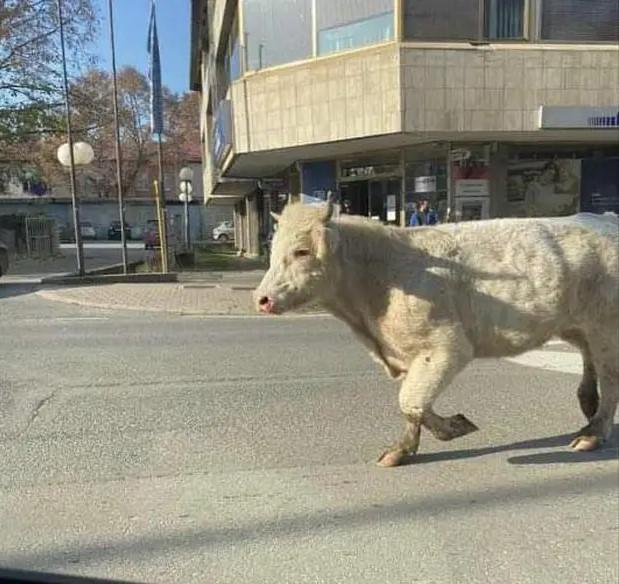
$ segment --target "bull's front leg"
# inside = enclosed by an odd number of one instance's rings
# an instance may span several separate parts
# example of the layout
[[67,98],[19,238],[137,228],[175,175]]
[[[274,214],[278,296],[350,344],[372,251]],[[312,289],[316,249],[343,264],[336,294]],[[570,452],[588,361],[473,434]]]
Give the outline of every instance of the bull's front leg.
[[426,426],[438,439],[447,440],[467,434],[477,429],[475,425],[460,414],[444,419],[431,411],[435,400],[454,378],[472,359],[472,348],[464,335],[450,330],[435,339],[434,348],[422,351],[414,358],[403,381],[399,395],[399,406],[406,420],[405,431],[400,441],[386,451],[378,460],[379,466],[388,467],[400,465],[410,456],[417,452],[420,440],[421,426]]

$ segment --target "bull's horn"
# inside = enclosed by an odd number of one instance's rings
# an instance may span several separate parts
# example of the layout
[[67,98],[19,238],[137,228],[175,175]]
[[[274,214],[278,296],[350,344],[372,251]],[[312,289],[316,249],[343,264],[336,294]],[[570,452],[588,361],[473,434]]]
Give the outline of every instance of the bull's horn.
[[333,214],[334,209],[333,198],[331,193],[329,191],[323,213],[322,218],[323,223],[327,223],[331,218]]
[[280,215],[276,213],[271,211],[270,214],[273,219],[275,222],[279,222],[281,215]]

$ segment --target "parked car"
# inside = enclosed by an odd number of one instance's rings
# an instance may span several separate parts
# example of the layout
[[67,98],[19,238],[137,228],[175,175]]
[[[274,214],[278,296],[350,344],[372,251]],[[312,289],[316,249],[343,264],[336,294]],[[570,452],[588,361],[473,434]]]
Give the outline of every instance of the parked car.
[[224,243],[234,239],[234,227],[231,221],[224,221],[213,229],[212,234],[213,239],[219,242]]
[[[108,240],[121,240],[121,225],[120,221],[112,221],[108,229]],[[131,229],[132,231],[131,225],[125,224],[125,238],[130,240],[131,236]]]
[[158,222],[157,220],[149,220],[146,224],[144,231],[143,236],[144,245],[146,250],[153,249],[160,247],[160,242]]
[[9,266],[9,259],[8,248],[4,243],[0,242],[0,276],[1,276],[7,273]]
[[96,239],[96,232],[95,228],[93,224],[89,222],[80,222],[80,234],[83,239]]

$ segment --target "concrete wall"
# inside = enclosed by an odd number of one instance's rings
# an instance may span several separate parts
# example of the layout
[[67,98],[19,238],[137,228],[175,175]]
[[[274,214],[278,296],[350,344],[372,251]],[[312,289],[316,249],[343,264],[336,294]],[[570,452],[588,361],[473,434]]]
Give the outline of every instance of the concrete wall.
[[538,110],[541,105],[592,106],[619,105],[619,49],[609,46],[546,46],[542,48],[529,45],[506,46],[496,45],[491,48],[470,48],[463,46],[446,49],[417,48],[404,45],[401,50],[402,72],[402,89],[405,115],[403,129],[408,132],[441,131],[538,131]]
[[[67,202],[44,203],[37,201],[32,203],[19,202],[11,203],[3,202],[0,206],[0,215],[42,215],[55,219],[59,226],[73,226],[71,205]],[[194,241],[211,238],[212,229],[224,220],[233,220],[232,206],[205,207],[195,203],[190,206],[190,223],[191,237]],[[83,202],[80,206],[80,220],[86,222],[91,222],[95,227],[98,238],[107,239],[107,230],[111,222],[118,220],[118,207],[114,202],[96,203]],[[148,220],[156,219],[156,212],[154,204],[138,204],[127,202],[126,207],[126,221],[131,225],[144,228]],[[183,204],[167,204],[169,217],[174,217],[176,222],[183,223]]]
[[383,46],[261,71],[232,84],[235,153],[239,153],[355,138],[399,131],[401,127],[402,110],[401,93],[399,86],[400,54],[396,44],[392,43]]
[[474,47],[460,43],[442,45],[389,44],[251,73],[231,86],[234,126],[234,150],[238,154],[393,133],[458,132],[530,132],[538,130],[538,110],[541,105],[573,105],[606,106],[619,104],[619,49],[610,45],[495,45],[489,47]]

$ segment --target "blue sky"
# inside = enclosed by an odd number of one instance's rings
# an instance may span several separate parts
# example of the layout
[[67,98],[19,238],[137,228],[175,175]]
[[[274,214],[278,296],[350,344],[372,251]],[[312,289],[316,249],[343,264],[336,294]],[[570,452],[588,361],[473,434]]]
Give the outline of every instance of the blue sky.
[[[162,67],[162,82],[175,92],[189,91],[190,4],[190,0],[156,0],[157,24]],[[151,0],[113,0],[117,68],[127,65],[131,65],[146,74],[148,69],[147,39],[148,23]],[[110,56],[108,10],[108,0],[93,0],[101,17],[99,37],[95,45],[95,52],[100,60],[99,65],[103,68],[110,68]]]

